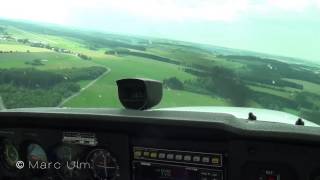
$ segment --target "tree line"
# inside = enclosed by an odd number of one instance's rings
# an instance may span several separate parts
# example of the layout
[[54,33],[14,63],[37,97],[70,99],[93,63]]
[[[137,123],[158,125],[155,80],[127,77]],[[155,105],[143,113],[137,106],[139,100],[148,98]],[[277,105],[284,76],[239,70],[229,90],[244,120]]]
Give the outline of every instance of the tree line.
[[114,55],[128,55],[140,57],[149,59],[164,62],[174,64],[176,65],[180,65],[180,62],[172,59],[160,56],[158,56],[153,54],[141,52],[131,51],[127,49],[121,48],[117,48],[119,49],[110,50],[105,52],[105,54]]
[[[317,105],[311,101],[310,101],[310,97],[312,97],[311,99],[318,99],[320,102],[320,97],[313,97],[316,95],[310,93],[302,92],[298,93],[291,99],[286,98],[267,93],[255,91],[251,90],[248,86],[248,82],[243,80],[243,77],[242,77],[231,70],[223,67],[215,66],[196,66],[192,67],[185,68],[185,71],[196,76],[198,79],[182,81],[175,77],[168,78],[164,80],[164,87],[179,90],[184,90],[188,91],[217,97],[215,96],[221,97],[230,101],[233,106],[249,106],[249,101],[252,100],[256,102],[266,108],[280,110],[284,108],[297,109],[311,109],[316,110],[320,108]],[[295,86],[294,84],[290,85],[287,84],[287,86]]]
[[42,71],[32,68],[10,69],[0,69],[0,95],[2,98],[6,107],[8,108],[31,107],[52,107],[56,106],[65,98],[69,97],[74,93],[80,91],[80,86],[76,82],[83,80],[91,80],[95,79],[101,75],[106,71],[106,68],[97,66],[81,68],[73,68],[56,71],[52,72],[46,71]]

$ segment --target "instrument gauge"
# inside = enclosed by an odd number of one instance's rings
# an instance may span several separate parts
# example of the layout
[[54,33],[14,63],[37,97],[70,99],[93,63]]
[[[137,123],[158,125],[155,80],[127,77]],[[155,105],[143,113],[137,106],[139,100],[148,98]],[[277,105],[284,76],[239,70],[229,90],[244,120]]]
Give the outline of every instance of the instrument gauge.
[[47,160],[47,155],[44,149],[38,144],[36,144],[32,143],[27,146],[27,161],[34,163],[35,162],[39,162],[39,163],[43,162],[47,162],[48,158]]
[[79,154],[78,150],[76,146],[62,145],[63,146],[59,146],[56,150],[56,156],[58,160],[61,164],[61,166],[58,170],[57,168],[58,174],[62,179],[71,179],[75,178],[79,179],[82,170],[75,167],[75,163],[77,163]]
[[87,158],[87,162],[91,164],[91,170],[92,168],[94,178],[98,180],[115,180],[119,175],[119,167],[116,158],[112,156],[110,152],[104,149],[95,149],[88,154]]
[[2,143],[1,148],[1,155],[2,159],[5,163],[5,165],[9,168],[15,168],[16,166],[17,160],[18,162],[20,158],[18,149],[16,147],[12,142],[8,140],[4,140]]

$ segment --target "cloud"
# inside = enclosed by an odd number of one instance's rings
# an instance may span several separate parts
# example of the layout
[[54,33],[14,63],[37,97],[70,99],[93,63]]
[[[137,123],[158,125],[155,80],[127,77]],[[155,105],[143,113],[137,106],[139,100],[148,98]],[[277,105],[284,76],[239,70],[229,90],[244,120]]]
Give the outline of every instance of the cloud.
[[239,0],[235,1],[229,0],[191,0],[187,1],[159,0],[141,0],[137,1],[127,0],[118,0],[116,1],[111,1],[108,3],[111,8],[118,11],[123,11],[127,13],[149,19],[156,20],[176,20],[180,21],[187,20],[201,20],[220,21],[218,20],[226,21],[234,19],[237,15],[247,8],[248,0]]
[[270,6],[274,8],[277,8],[282,10],[293,11],[302,11],[309,7],[313,4],[313,1],[311,0],[268,0],[267,3]]
[[9,1],[1,2],[0,11],[0,17],[12,18],[19,19],[24,19],[42,21],[50,22],[55,23],[62,23],[66,21],[69,13],[70,11],[69,6],[64,6],[62,2],[47,1],[39,0],[19,1],[21,0],[11,0]]
[[277,16],[281,16],[284,13],[297,13],[295,12],[305,13],[316,5],[320,6],[320,0],[133,0],[93,0],[89,1],[83,0],[71,0],[77,4],[79,8],[95,9],[95,11],[108,12],[108,11],[122,13],[131,16],[152,21],[177,21],[181,22],[186,21],[231,21],[240,19],[245,16],[255,16],[259,15],[264,16],[272,15],[276,12]]
[[178,0],[109,0],[93,0],[89,1],[85,0],[68,0],[70,1],[65,1],[64,5],[69,6],[75,11],[84,13],[85,12],[89,13],[93,11],[96,13],[99,12],[104,12],[104,14],[108,14],[108,12],[116,12],[151,20],[179,21],[188,20],[198,20],[225,21],[234,19],[238,14],[247,9],[248,4],[249,0]]
[[101,16],[109,16],[113,12],[131,17],[135,17],[138,19],[153,21],[176,21],[180,22],[189,21],[231,21],[240,19],[244,16],[271,15],[275,12],[304,12],[309,8],[315,6],[320,8],[320,0],[232,0],[27,0],[12,0],[2,2],[0,9],[0,17],[19,18],[50,22],[62,24],[66,24],[71,23],[74,19],[82,17],[86,15],[97,14]]
[[253,4],[253,6],[251,6],[251,10],[255,11],[259,10],[260,12],[269,13],[271,16],[274,12],[289,13],[306,13],[310,10],[313,9],[318,6],[318,10],[320,10],[320,0],[263,0],[265,1],[260,1],[260,3]]
[[315,2],[317,7],[320,9],[320,0],[316,0]]

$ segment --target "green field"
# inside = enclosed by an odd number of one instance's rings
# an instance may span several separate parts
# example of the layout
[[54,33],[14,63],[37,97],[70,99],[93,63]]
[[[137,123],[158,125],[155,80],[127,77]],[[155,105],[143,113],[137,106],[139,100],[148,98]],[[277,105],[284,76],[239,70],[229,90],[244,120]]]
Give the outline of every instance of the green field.
[[[117,89],[115,81],[119,79],[126,78],[134,77],[143,78],[150,78],[158,80],[162,80],[169,77],[175,76],[182,80],[193,79],[195,77],[180,70],[178,66],[166,63],[150,61],[143,58],[132,57],[128,56],[129,57],[119,57],[95,59],[93,61],[99,64],[104,65],[110,68],[111,72],[104,78],[100,80],[92,86],[83,92],[82,92],[81,96],[78,96],[66,103],[65,106],[74,107],[87,107],[85,106],[94,107],[118,107],[120,106],[117,95]],[[211,97],[192,93],[184,92],[179,92],[173,93],[169,90],[165,90],[165,98],[161,106],[169,105],[171,106],[176,105],[181,106],[187,104],[186,102],[195,103],[194,105],[201,105],[201,102],[206,105],[221,105],[228,104],[224,102],[226,101],[216,99]],[[177,94],[177,98],[172,97],[175,94]],[[196,103],[192,98],[193,99],[197,99]]]
[[67,67],[86,67],[91,66],[96,64],[94,63],[89,61],[85,61],[80,59],[79,58],[72,55],[58,54],[60,53],[50,52],[34,52],[30,53],[22,52],[16,52],[18,53],[8,54],[0,54],[0,58],[1,68],[21,68],[32,67],[31,65],[27,65],[26,62],[31,61],[35,59],[40,59],[41,61],[44,65],[35,67],[36,68],[46,70],[50,70],[63,69]]
[[240,68],[245,67],[245,65],[240,63],[235,62],[231,62],[226,59],[222,58],[218,58],[215,54],[205,51],[197,49],[188,48],[181,46],[168,45],[154,46],[154,45],[147,49],[148,52],[173,59],[187,64],[198,64],[206,66],[207,65],[211,63],[216,65],[219,66],[223,66],[232,69],[236,69]]
[[50,52],[49,50],[41,48],[32,47],[25,45],[16,44],[10,43],[4,43],[2,44],[0,40],[0,50],[5,51],[10,51],[27,52],[27,51],[34,52]]
[[248,87],[253,90],[259,92],[267,93],[272,95],[279,96],[285,98],[290,99],[294,98],[295,94],[295,92],[287,91],[283,89],[277,89],[269,87],[263,87],[259,86],[249,85]]
[[320,95],[320,84],[316,84],[314,83],[301,80],[291,79],[286,79],[286,80],[297,83],[302,84],[304,88],[303,90],[305,91],[319,95]]

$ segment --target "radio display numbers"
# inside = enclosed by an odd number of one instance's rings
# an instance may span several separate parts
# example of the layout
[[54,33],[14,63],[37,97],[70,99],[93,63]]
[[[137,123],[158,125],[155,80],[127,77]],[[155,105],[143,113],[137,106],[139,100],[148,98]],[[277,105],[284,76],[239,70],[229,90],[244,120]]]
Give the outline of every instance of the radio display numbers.
[[211,153],[188,151],[173,150],[163,149],[149,148],[139,147],[133,147],[133,167],[133,180],[199,180],[223,180],[224,178],[223,154],[215,153]]
[[135,162],[134,165],[134,175],[133,179],[136,180],[165,180],[163,179],[172,180],[182,180],[180,179],[187,180],[223,180],[223,172],[219,170],[206,169],[202,168],[198,168],[183,166],[177,166],[168,164],[156,163],[151,163]]

